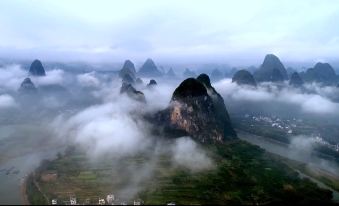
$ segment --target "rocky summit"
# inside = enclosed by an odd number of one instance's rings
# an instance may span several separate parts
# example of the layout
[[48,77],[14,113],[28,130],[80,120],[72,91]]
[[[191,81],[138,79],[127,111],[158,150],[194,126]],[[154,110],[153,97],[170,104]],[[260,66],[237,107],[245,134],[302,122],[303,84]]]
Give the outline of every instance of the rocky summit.
[[160,72],[155,64],[152,59],[148,58],[150,59],[147,59],[145,63],[143,64],[138,73],[140,76],[147,77],[157,77],[162,76],[162,73]]
[[31,65],[29,70],[29,74],[33,76],[44,76],[46,75],[45,70],[40,60],[34,60]]
[[[200,79],[188,78],[181,83],[175,90],[173,94],[168,108],[156,114],[154,120],[156,122],[162,124],[164,132],[173,136],[180,136],[187,135],[203,143],[222,143],[227,140],[236,138],[236,134],[233,129],[230,123],[227,111],[223,102],[221,107],[221,104],[218,94],[213,95],[215,91],[212,86],[209,90]],[[206,81],[210,82],[209,77]]]
[[25,78],[23,82],[22,82],[20,87],[19,90],[20,93],[35,93],[37,90],[34,84],[31,80],[30,78]]
[[237,83],[239,85],[247,85],[256,87],[257,85],[257,84],[253,76],[249,71],[245,70],[238,70],[234,75],[232,79],[232,82]]
[[119,76],[122,78],[126,77],[125,76],[125,75],[129,75],[133,80],[133,82],[136,78],[136,72],[134,64],[129,60],[126,60],[124,63],[123,67],[122,68],[119,72]]
[[130,84],[126,83],[122,83],[122,85],[120,89],[120,94],[128,94],[126,95],[133,99],[140,102],[145,103],[146,103],[146,99],[144,93],[140,91],[138,91]]
[[259,69],[254,72],[254,78],[255,78],[257,82],[278,82],[283,81],[288,79],[287,71],[286,70],[284,66],[281,62],[278,57],[272,54],[267,54],[269,55],[266,55],[263,63]]
[[299,87],[303,85],[304,83],[304,82],[300,76],[298,72],[294,72],[294,74],[293,72],[290,78],[289,85],[296,87]]

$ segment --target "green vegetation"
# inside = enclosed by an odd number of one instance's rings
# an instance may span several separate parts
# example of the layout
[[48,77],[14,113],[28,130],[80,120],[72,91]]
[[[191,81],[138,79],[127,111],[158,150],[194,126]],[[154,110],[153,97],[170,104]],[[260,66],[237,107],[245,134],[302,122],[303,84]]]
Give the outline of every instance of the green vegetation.
[[155,179],[150,187],[142,192],[141,198],[147,203],[152,204],[161,204],[174,201],[179,204],[242,204],[293,203],[308,204],[306,203],[328,202],[331,198],[331,192],[318,188],[315,184],[308,180],[299,178],[297,173],[282,163],[275,161],[266,153],[258,148],[242,142],[237,142],[232,144],[220,146],[210,146],[219,156],[217,162],[218,166],[215,170],[207,171],[200,173],[192,174],[184,170],[178,170],[173,176]]
[[281,161],[282,161],[305,174],[321,182],[337,191],[339,191],[339,179],[331,174],[328,173],[328,172],[318,169],[308,167],[306,164],[284,158],[276,157],[278,159]]
[[33,205],[44,205],[48,204],[46,200],[39,190],[38,189],[35,184],[34,181],[33,175],[31,175],[27,178],[26,183],[26,189],[29,203]]
[[[258,147],[249,144],[242,141],[235,141],[224,145],[203,145],[215,163],[214,168],[198,172],[193,172],[185,168],[173,165],[169,156],[165,154],[158,155],[155,162],[153,152],[140,154],[125,158],[121,161],[116,162],[109,158],[98,161],[89,161],[83,153],[79,151],[68,152],[65,156],[60,155],[56,160],[44,163],[36,173],[35,178],[44,194],[50,199],[57,198],[60,204],[68,200],[70,196],[75,195],[79,203],[85,202],[89,198],[91,203],[97,203],[99,197],[105,198],[107,194],[113,193],[120,198],[133,199],[140,198],[147,204],[164,204],[170,202],[174,202],[178,204],[260,204],[277,203],[282,204],[297,203],[301,204],[316,203],[330,203],[332,196],[331,192],[320,188],[314,183],[307,179],[300,179],[296,172],[280,161]],[[46,170],[57,171],[58,177],[56,181],[44,182],[38,177]],[[145,176],[135,185],[134,174],[144,171],[145,167],[152,168],[151,177]],[[30,201],[37,203],[44,200],[42,196],[36,196],[34,187],[28,186]],[[130,197],[123,197],[121,192],[128,186],[137,188],[139,192]],[[150,166],[150,162],[155,163]]]

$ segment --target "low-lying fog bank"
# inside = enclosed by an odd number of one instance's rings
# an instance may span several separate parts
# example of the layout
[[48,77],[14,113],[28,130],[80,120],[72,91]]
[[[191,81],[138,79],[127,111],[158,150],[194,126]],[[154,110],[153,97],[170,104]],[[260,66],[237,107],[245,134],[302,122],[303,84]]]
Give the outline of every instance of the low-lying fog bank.
[[[78,73],[72,73],[56,68],[47,71],[47,76],[30,78],[37,88],[37,94],[22,94],[18,92],[21,83],[27,76],[27,72],[18,65],[10,65],[0,68],[0,122],[1,126],[0,143],[0,179],[5,180],[8,187],[14,186],[18,187],[21,178],[37,166],[40,160],[54,157],[56,153],[62,151],[67,145],[74,145],[85,149],[89,159],[101,158],[108,155],[116,157],[117,161],[122,158],[152,149],[155,156],[159,154],[159,150],[171,154],[173,163],[187,168],[193,172],[213,167],[213,162],[202,148],[187,136],[175,140],[168,145],[162,141],[154,141],[162,138],[154,136],[150,133],[150,125],[141,118],[143,113],[159,111],[167,106],[174,90],[183,79],[155,78],[158,84],[154,87],[150,88],[146,86],[150,79],[143,77],[143,84],[136,85],[136,89],[144,93],[146,98],[146,104],[133,100],[124,94],[120,94],[121,80],[116,74],[98,72]],[[261,84],[256,88],[242,86],[232,83],[230,79],[224,79],[212,84],[223,97],[227,108],[231,116],[237,114],[267,114],[309,119],[316,121],[330,121],[334,124],[339,118],[338,87],[322,87],[314,84],[306,85],[304,89],[292,88],[285,83],[281,85],[271,84]],[[6,189],[2,186],[0,192],[1,199],[0,203],[8,203],[17,204],[19,199],[13,189]],[[307,144],[303,142],[297,142],[299,146],[290,145],[288,154],[294,157],[301,157],[304,153],[308,154],[312,148],[304,149]],[[153,161],[150,161],[147,168],[138,176],[134,177],[135,181],[130,185],[138,184],[139,179],[152,174]],[[336,166],[332,172],[339,172]],[[262,141],[255,144],[266,145]],[[137,192],[125,189],[129,192]]]

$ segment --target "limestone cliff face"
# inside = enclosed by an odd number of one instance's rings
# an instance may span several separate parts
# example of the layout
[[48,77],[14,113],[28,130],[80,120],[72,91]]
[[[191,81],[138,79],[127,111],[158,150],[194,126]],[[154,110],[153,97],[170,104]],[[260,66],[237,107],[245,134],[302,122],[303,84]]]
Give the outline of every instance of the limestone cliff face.
[[208,90],[203,83],[194,78],[188,78],[179,85],[174,92],[168,108],[156,114],[154,120],[156,122],[164,127],[164,131],[172,136],[188,135],[197,140],[203,143],[222,143],[227,140],[236,138],[236,135],[230,123],[226,109],[225,107],[224,113],[220,114],[221,111],[215,99],[208,94]]
[[197,78],[205,87],[207,90],[208,94],[212,99],[215,109],[215,113],[219,123],[224,129],[224,133],[225,137],[235,137],[236,133],[233,128],[231,122],[228,112],[225,105],[224,100],[220,94],[212,86],[210,82],[209,76],[205,74],[200,74]]

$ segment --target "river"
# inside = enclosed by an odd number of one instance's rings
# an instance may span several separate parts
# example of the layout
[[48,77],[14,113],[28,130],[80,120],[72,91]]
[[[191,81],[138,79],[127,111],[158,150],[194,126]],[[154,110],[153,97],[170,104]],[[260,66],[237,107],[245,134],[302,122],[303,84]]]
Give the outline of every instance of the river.
[[[325,171],[338,179],[339,179],[339,168],[338,164],[330,160],[321,158],[315,155],[311,155],[308,151],[295,151],[296,148],[291,148],[288,144],[282,143],[272,139],[252,134],[242,131],[237,130],[238,136],[241,139],[255,145],[259,146],[265,150],[269,152],[289,159],[298,161],[306,164],[310,167],[321,170]],[[331,190],[333,193],[333,200],[339,203],[339,192],[334,190],[321,182],[305,174],[298,170],[296,170],[301,177],[306,177],[315,182],[318,186],[322,188]]]
[[50,133],[43,126],[35,125],[22,124],[20,125],[0,125],[0,180],[1,184],[0,191],[0,204],[2,205],[11,204],[9,205],[18,204],[22,204],[22,196],[20,187],[25,176],[33,171],[40,163],[44,159],[54,158],[58,151],[62,151],[62,147],[50,139],[51,137]]

